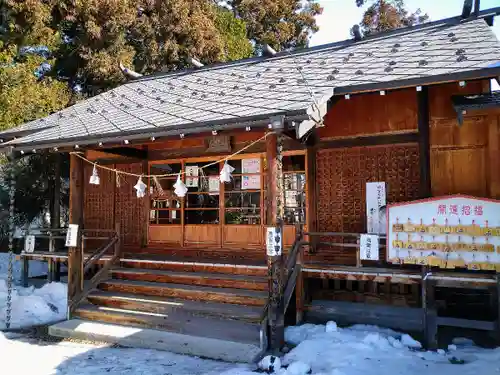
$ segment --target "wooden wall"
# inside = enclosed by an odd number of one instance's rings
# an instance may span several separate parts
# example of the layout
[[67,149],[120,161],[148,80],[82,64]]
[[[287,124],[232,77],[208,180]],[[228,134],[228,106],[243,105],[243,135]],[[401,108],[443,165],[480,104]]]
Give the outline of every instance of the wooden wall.
[[[137,181],[137,178],[131,177],[122,177],[120,180],[120,186],[117,188],[115,173],[108,171],[99,168],[100,185],[91,185],[88,182],[92,173],[92,165],[85,164],[84,205],[84,227],[87,229],[115,229],[115,223],[120,223],[122,242],[125,245],[141,246],[145,241],[146,229],[146,214],[147,210],[144,199],[138,199],[133,188]],[[133,164],[113,164],[108,166],[123,171],[139,174],[144,173],[142,163],[135,163]]]
[[415,90],[402,90],[400,91],[389,92],[383,96],[378,93],[358,95],[354,95],[348,100],[343,98],[334,104],[326,116],[324,122],[326,127],[319,129],[319,135],[322,140],[334,139],[365,135],[388,134],[396,134],[416,131],[417,127],[417,103]]
[[473,111],[465,115],[463,125],[458,127],[457,116],[450,99],[451,95],[459,95],[480,93],[489,91],[489,82],[477,81],[467,83],[466,87],[460,88],[458,84],[450,84],[431,87],[429,91],[430,105],[431,178],[433,196],[462,193],[481,197],[500,198],[499,181],[500,177],[499,150],[499,115],[493,111]]
[[[417,143],[387,145],[329,148],[320,148],[317,152],[316,164],[317,182],[317,230],[321,232],[341,232],[360,233],[366,231],[366,203],[365,198],[367,182],[387,181],[388,201],[396,202],[420,198],[419,185],[420,174],[419,165],[419,149]],[[387,93],[384,97],[378,93],[353,96],[348,100],[343,98],[332,107],[325,119],[325,127],[319,130],[320,141],[341,139],[363,136],[398,134],[417,131],[417,102],[415,89]],[[355,249],[325,246],[321,246],[317,254],[309,255],[306,259],[313,261],[352,265],[356,263]],[[329,242],[343,242],[342,238],[324,238]]]

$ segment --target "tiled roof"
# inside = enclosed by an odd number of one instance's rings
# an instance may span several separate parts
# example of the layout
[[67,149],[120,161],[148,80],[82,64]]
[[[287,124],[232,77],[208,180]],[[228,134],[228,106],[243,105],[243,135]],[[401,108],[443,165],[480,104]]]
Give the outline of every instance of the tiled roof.
[[88,143],[128,136],[145,137],[172,132],[197,132],[224,126],[244,127],[250,121],[266,122],[272,115],[300,116],[304,120],[307,111],[311,112],[313,101],[323,106],[333,94],[435,83],[440,81],[479,78],[500,75],[500,43],[483,19],[461,22],[458,17],[417,27],[398,30],[359,41],[347,41],[269,57],[263,57],[198,69],[151,76],[136,80],[63,110],[44,119],[34,121],[7,133],[0,133],[6,140],[17,130],[40,130],[7,143],[25,148]]

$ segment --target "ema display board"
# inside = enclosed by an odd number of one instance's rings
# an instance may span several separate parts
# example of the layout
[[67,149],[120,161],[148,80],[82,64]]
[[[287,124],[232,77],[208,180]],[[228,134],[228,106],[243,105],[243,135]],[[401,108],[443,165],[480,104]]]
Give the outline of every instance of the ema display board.
[[401,264],[414,264],[434,266],[444,268],[463,267],[474,270],[495,270],[500,271],[500,201],[482,199],[458,195],[448,197],[427,199],[413,202],[389,205],[387,212],[388,216],[387,257],[389,262]]

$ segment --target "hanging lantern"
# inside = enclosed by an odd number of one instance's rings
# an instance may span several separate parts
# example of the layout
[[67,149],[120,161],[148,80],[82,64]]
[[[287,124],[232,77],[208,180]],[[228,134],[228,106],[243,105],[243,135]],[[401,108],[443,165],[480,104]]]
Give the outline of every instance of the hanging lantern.
[[174,192],[178,197],[182,198],[186,195],[188,190],[186,186],[182,180],[181,177],[180,172],[178,175],[178,178],[175,184],[174,185]]
[[121,182],[119,173],[116,173],[116,177],[115,181],[116,183],[116,187],[119,188],[121,187]]
[[142,181],[142,177],[139,177],[139,179],[137,183],[134,187],[136,189],[136,193],[138,198],[142,198],[145,197],[146,193],[146,184]]
[[100,178],[98,174],[98,171],[96,165],[94,165],[93,168],[92,177],[91,175],[89,183],[93,185],[100,185]]
[[220,180],[222,183],[226,183],[231,181],[231,175],[235,168],[228,164],[226,160],[220,174]]

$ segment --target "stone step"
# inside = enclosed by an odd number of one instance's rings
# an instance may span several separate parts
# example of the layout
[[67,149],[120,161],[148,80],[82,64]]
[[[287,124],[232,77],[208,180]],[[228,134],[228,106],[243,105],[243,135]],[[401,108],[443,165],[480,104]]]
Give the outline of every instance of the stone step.
[[[71,338],[80,340],[97,341],[112,343],[128,347],[162,350],[176,353],[232,362],[244,362],[251,363],[259,359],[263,352],[258,342],[246,342],[233,341],[232,332],[220,332],[222,338],[216,338],[201,336],[212,324],[205,326],[206,321],[200,326],[200,321],[193,322],[189,328],[183,333],[152,329],[139,325],[141,329],[134,327],[118,325],[105,322],[82,319],[71,319],[49,327],[49,334],[56,337]],[[253,326],[249,333],[241,324],[238,328],[242,334],[247,334],[253,337],[256,331]],[[94,312],[93,317],[112,319],[112,313],[101,314],[97,316]],[[196,330],[193,334],[186,332]],[[225,328],[227,322],[223,322]]]
[[116,292],[161,297],[165,297],[190,300],[193,301],[200,301],[224,303],[251,306],[263,306],[267,303],[268,293],[264,291],[259,291],[229,288],[217,288],[206,286],[177,284],[127,280],[108,280],[99,284],[98,289],[110,292]]
[[127,310],[166,314],[180,310],[198,316],[203,316],[216,317],[235,320],[239,320],[256,323],[260,323],[261,318],[263,311],[263,307],[248,306],[211,302],[192,301],[179,299],[140,295],[123,293],[108,292],[97,290],[91,293],[86,299],[91,303],[98,306],[123,309]]
[[150,269],[124,268],[116,268],[111,271],[113,279],[143,281],[178,284],[197,285],[227,288],[258,290],[264,291],[268,290],[268,282],[267,278],[260,276],[227,274],[217,273],[195,272],[181,272]]

